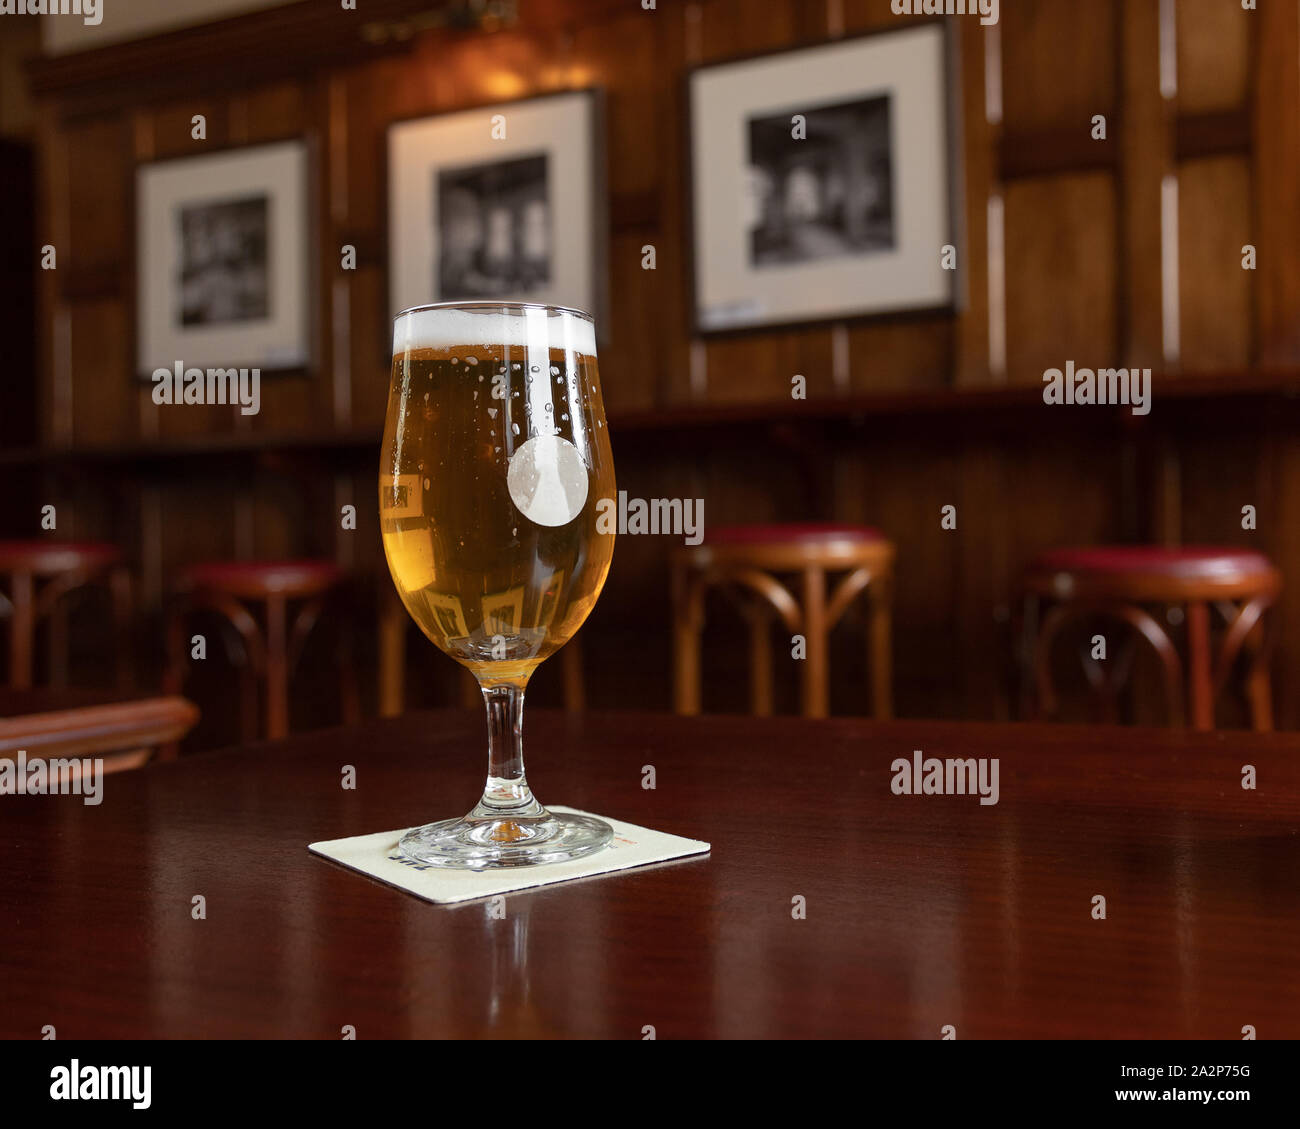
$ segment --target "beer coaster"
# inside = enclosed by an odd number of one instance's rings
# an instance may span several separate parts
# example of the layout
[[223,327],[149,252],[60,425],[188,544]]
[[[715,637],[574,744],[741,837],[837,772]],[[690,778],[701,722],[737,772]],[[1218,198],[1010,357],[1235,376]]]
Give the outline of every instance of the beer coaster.
[[[602,816],[595,816],[610,824],[615,834],[609,846],[591,855],[567,862],[484,871],[456,870],[421,865],[399,855],[397,844],[409,828],[309,844],[310,851],[430,902],[445,904],[467,901],[645,866],[709,852],[711,844],[664,833]],[[588,815],[592,814],[556,805],[549,809],[558,813]]]

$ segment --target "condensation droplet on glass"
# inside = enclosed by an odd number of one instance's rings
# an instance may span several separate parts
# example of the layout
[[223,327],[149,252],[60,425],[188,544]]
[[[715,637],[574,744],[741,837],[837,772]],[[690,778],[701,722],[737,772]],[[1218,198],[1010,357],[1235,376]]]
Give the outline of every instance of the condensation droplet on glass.
[[518,423],[513,423],[513,433],[516,435],[520,434],[520,427]]
[[451,364],[455,365],[459,363],[459,358],[453,356],[451,359]]
[[568,414],[566,413],[565,413],[561,415],[561,419],[567,421],[569,418]]
[[549,401],[545,405],[545,411],[550,414],[553,410],[553,406]]
[[488,413],[491,419],[495,419],[497,414],[497,409],[493,407],[488,409]]
[[521,363],[517,362],[513,362],[511,366],[512,370],[517,372],[521,370]]
[[494,453],[500,453],[501,448],[499,446],[495,446],[494,449]]
[[517,531],[518,533],[517,527],[513,528],[512,529],[512,536],[517,536]]
[[423,486],[425,490],[429,489],[430,485],[430,479],[426,477],[423,480]]
[[558,375],[560,371],[559,366],[552,365],[550,368],[550,373],[553,375]]
[[478,394],[478,390],[474,390],[474,393],[473,398],[476,402]]
[[530,365],[530,373],[538,373],[540,370],[540,366],[536,365]]

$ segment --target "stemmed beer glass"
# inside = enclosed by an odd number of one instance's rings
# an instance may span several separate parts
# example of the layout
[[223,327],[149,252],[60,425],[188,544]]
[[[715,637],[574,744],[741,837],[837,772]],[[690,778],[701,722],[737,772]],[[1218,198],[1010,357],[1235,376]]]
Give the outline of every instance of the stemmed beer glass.
[[599,380],[593,320],[582,311],[524,303],[439,303],[405,310],[395,318],[392,371],[379,482],[382,537],[389,570],[406,609],[432,642],[475,674],[486,702],[489,745],[488,780],[481,800],[465,817],[432,823],[406,833],[399,848],[407,857],[428,865],[466,869],[541,864],[582,857],[604,847],[613,835],[609,824],[591,817],[550,813],[534,798],[525,777],[521,738],[524,689],[534,669],[575,634],[598,599],[610,566],[615,533],[597,528],[597,501],[617,495]]

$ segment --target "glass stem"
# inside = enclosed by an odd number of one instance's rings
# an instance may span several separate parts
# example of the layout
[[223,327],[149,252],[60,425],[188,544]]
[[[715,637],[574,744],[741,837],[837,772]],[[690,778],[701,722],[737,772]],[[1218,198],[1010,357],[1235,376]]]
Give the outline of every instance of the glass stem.
[[470,817],[528,817],[544,815],[546,810],[534,799],[525,777],[522,742],[522,722],[524,699],[524,687],[508,684],[481,687],[486,707],[489,739],[489,765],[484,795]]

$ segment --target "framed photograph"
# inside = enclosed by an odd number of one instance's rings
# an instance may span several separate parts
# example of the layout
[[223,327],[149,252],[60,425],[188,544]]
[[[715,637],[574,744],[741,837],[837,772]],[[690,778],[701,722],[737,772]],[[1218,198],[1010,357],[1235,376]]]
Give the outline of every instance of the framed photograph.
[[443,301],[490,299],[531,301],[575,307],[590,312],[601,326],[604,308],[607,211],[603,191],[603,163],[598,142],[599,102],[596,92],[586,89],[395,123],[388,133],[389,314],[412,306]]
[[183,360],[185,367],[258,367],[266,371],[303,368],[309,364],[312,295],[307,150],[305,142],[292,141],[146,164],[137,169],[137,370],[145,376]]
[[705,333],[953,308],[956,272],[943,268],[940,249],[954,240],[953,158],[949,128],[948,41],[942,25],[926,24],[695,69],[689,79],[694,315],[696,332]]

